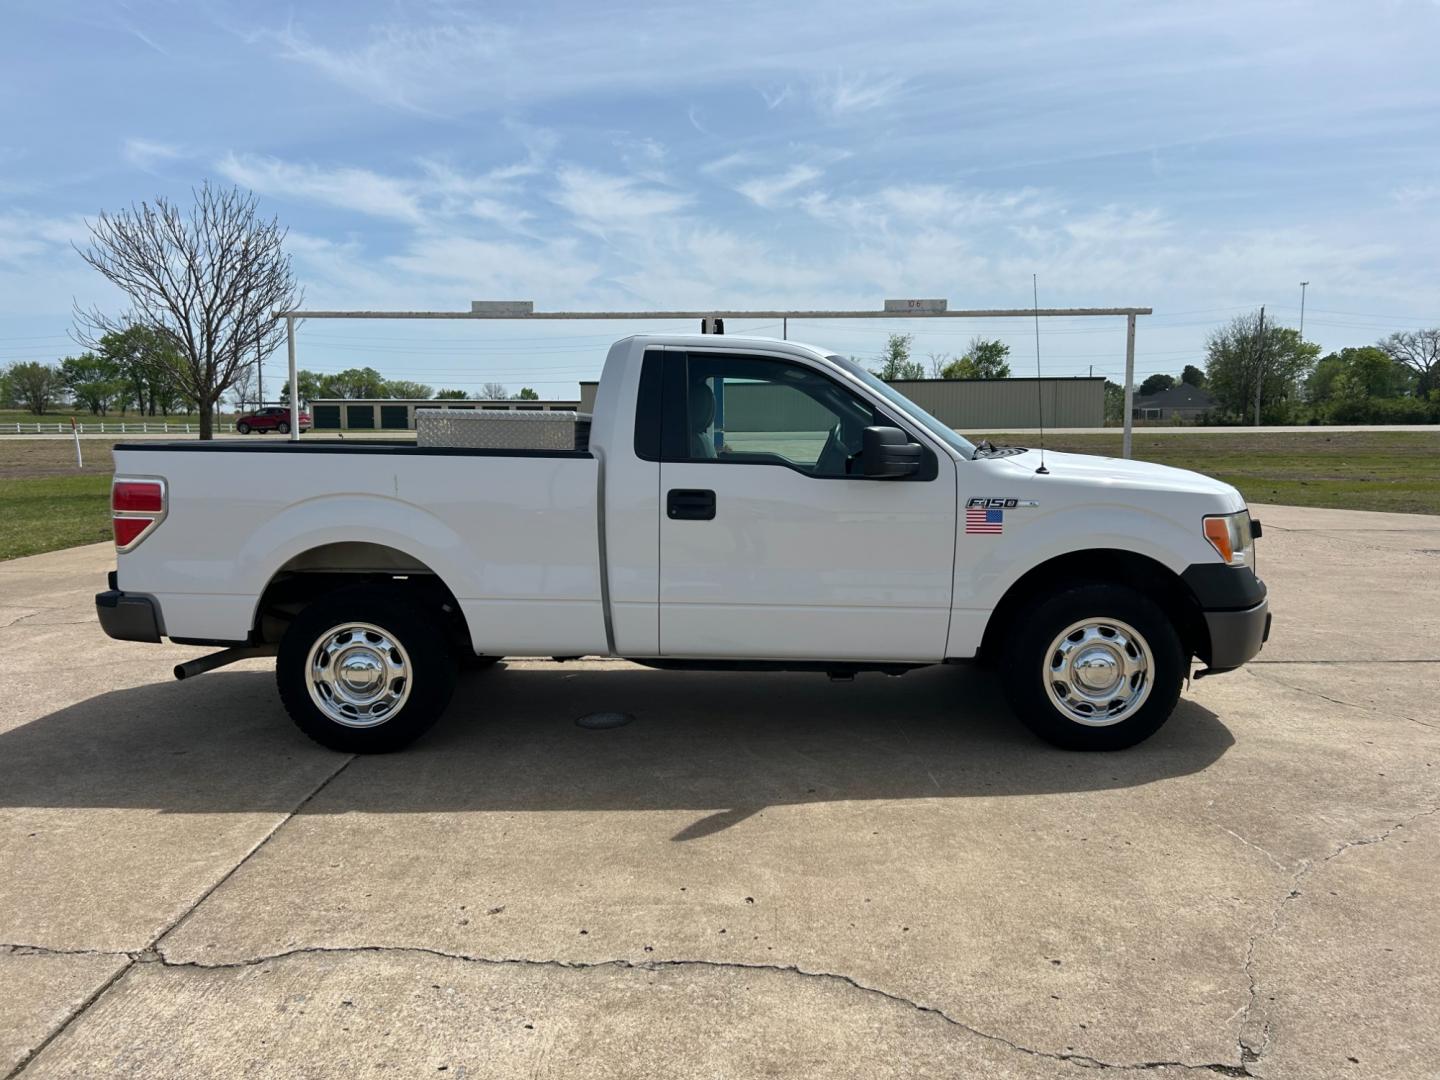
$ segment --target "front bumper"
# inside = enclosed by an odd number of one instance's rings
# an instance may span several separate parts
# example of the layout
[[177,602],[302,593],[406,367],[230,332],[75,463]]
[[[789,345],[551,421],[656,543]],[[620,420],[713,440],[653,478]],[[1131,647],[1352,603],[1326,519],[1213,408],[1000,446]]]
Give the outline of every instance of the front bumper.
[[95,600],[98,619],[105,633],[112,638],[120,640],[159,643],[161,639],[159,612],[155,603],[150,597],[125,593],[116,589],[111,589],[96,595]]
[[1207,611],[1203,613],[1208,628],[1210,645],[1209,668],[1206,674],[1215,674],[1238,668],[1259,653],[1270,633],[1272,618],[1266,598],[1252,608],[1236,611]]
[[1217,562],[1191,565],[1180,576],[1195,598],[1208,630],[1208,654],[1201,650],[1201,657],[1208,665],[1207,675],[1229,671],[1241,666],[1257,654],[1270,634],[1271,622],[1266,585],[1250,568],[1228,566]]

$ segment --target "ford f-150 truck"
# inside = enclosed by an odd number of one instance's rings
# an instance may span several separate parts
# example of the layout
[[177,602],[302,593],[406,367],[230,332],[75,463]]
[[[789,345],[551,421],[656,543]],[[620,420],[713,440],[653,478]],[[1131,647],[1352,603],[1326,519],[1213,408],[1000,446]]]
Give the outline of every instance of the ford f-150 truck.
[[111,499],[119,565],[96,602],[102,628],[115,639],[224,646],[227,650],[177,667],[180,678],[250,655],[276,655],[279,696],[299,728],[324,745],[354,753],[396,750],[424,732],[446,708],[460,667],[508,656],[616,656],[661,668],[901,673],[917,666],[979,659],[995,669],[1015,714],[1039,736],[1068,749],[1117,749],[1138,743],[1165,723],[1197,657],[1207,674],[1232,670],[1256,655],[1270,631],[1266,589],[1256,573],[1254,539],[1261,533],[1236,488],[1194,472],[1125,460],[972,444],[850,359],[795,342],[717,336],[645,335],[610,347],[589,425],[577,420],[574,449],[487,449],[345,439],[120,444]]

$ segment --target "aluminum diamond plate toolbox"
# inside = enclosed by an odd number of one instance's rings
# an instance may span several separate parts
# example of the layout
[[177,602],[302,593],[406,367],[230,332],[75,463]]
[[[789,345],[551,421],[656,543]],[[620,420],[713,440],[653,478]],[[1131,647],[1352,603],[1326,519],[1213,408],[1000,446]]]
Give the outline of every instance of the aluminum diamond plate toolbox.
[[509,450],[587,450],[591,414],[557,410],[547,411],[436,409],[422,408],[416,410],[417,439],[419,446]]

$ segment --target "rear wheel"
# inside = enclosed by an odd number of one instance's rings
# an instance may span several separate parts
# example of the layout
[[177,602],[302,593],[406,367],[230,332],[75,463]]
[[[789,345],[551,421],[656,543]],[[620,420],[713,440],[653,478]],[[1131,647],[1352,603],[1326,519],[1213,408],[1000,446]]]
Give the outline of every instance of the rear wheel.
[[276,430],[279,434],[288,434],[290,430],[290,426],[288,422],[282,421],[277,424]]
[[252,427],[247,423],[243,421],[237,423],[236,428],[237,432],[242,435],[246,435],[250,433]]
[[1007,698],[1019,718],[1038,736],[1062,748],[1078,750],[1115,750],[1138,744],[1160,728],[1174,709],[1185,674],[1186,655],[1170,617],[1147,596],[1124,586],[1096,583],[1075,586],[1049,598],[1015,620],[999,666]]
[[383,586],[355,586],[325,596],[301,610],[282,638],[277,659],[277,681],[282,701],[297,726],[314,740],[334,750],[355,753],[381,753],[401,749],[428,730],[446,708],[455,685],[455,661],[444,632],[405,589]]

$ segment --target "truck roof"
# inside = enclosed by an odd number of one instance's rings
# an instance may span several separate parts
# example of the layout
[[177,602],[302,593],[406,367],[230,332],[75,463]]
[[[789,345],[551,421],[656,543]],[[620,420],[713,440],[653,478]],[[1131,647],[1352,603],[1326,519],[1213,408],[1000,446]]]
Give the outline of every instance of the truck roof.
[[659,334],[632,334],[620,341],[641,341],[649,344],[718,347],[733,345],[741,347],[748,346],[762,346],[773,351],[777,349],[822,356],[830,355],[834,350],[802,342],[755,335]]

